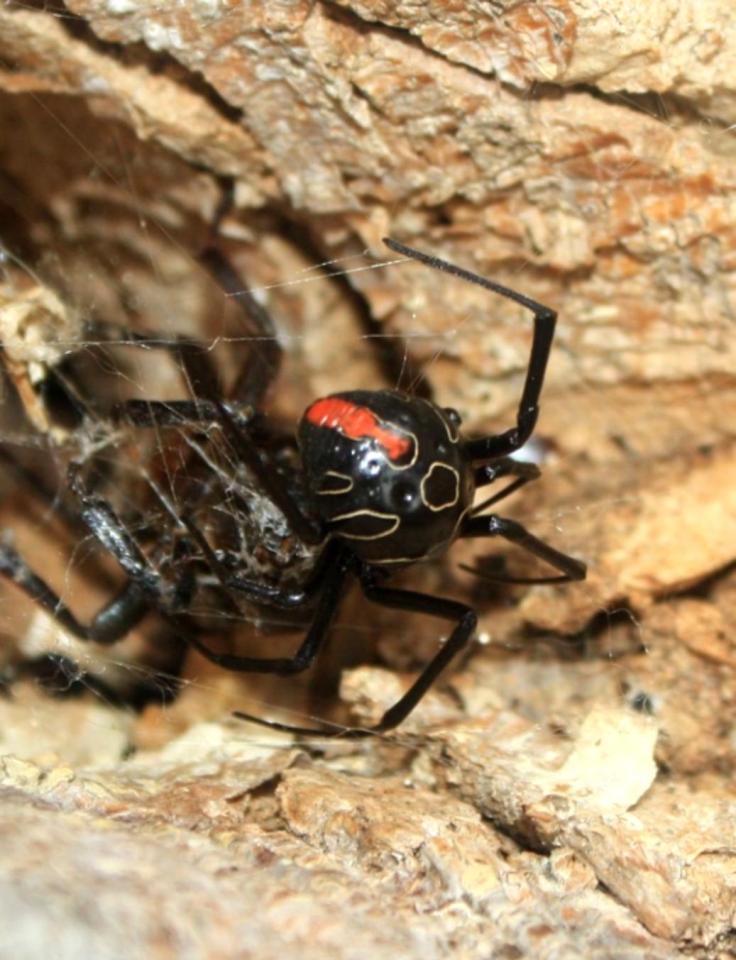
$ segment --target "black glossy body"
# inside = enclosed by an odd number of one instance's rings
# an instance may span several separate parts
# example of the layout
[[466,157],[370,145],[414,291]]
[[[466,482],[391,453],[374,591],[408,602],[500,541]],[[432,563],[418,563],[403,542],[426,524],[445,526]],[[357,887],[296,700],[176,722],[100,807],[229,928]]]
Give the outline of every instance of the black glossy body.
[[323,398],[310,406],[299,424],[298,439],[311,511],[333,536],[343,539],[360,558],[376,565],[411,563],[444,551],[457,535],[460,522],[472,503],[475,488],[474,471],[459,441],[459,417],[453,410],[444,410],[430,401],[411,397],[396,391],[349,391]]

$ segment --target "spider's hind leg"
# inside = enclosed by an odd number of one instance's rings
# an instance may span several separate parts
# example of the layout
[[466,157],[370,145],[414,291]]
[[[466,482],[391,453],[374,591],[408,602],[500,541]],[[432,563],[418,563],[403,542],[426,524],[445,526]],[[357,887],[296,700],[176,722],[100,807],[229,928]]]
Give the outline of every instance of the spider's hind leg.
[[[112,597],[87,621],[80,620],[61,597],[16,549],[7,533],[0,537],[0,576],[16,586],[71,637],[94,646],[109,646],[123,639],[138,626],[150,611],[159,609],[165,614],[172,595],[184,600],[194,584],[188,584],[188,572],[172,585],[157,575],[107,503],[82,488],[79,480],[72,480],[83,505],[77,514],[63,517],[72,535],[79,543],[80,526],[87,526],[117,559],[128,576]],[[23,665],[14,669],[17,675],[27,673],[58,694],[85,689],[99,692],[109,702],[124,702],[131,706],[140,706],[152,700],[159,702],[170,700],[177,690],[176,681],[185,647],[173,637],[165,644],[162,635],[153,645],[147,645],[143,661],[136,655],[135,668],[130,658],[140,641],[112,661],[70,650],[62,642],[58,649],[52,640],[47,651],[36,650],[36,640],[26,652],[22,632],[19,636],[18,653],[31,655]],[[44,502],[47,491],[40,489],[34,491]]]
[[[88,625],[81,624],[62,600],[32,568],[13,546],[9,534],[0,535],[0,575],[17,586],[50,615],[66,630],[78,639],[103,644],[114,643],[137,625],[150,608],[151,603],[134,579],[129,580],[108,603],[103,606]],[[49,511],[60,518],[72,537],[78,538],[87,525],[85,516],[73,510],[56,489],[44,478],[38,476],[4,449],[0,448],[0,460],[27,492]]]
[[62,628],[78,639],[105,645],[115,643],[139,623],[151,607],[151,602],[134,581],[128,581],[112,600],[103,606],[87,625],[82,624],[60,598],[11,545],[0,542],[0,574],[18,587],[57,622]]
[[108,502],[90,492],[82,479],[79,465],[73,465],[69,472],[70,485],[80,502],[79,517],[83,524],[116,559],[128,578],[116,595],[96,613],[88,624],[81,623],[59,596],[30,566],[6,538],[0,540],[0,574],[22,590],[66,630],[78,639],[105,645],[115,643],[133,629],[150,610],[175,608],[187,599],[194,586],[187,575],[171,583],[154,568]]
[[238,331],[238,336],[248,341],[250,349],[229,393],[230,403],[237,402],[238,406],[257,408],[262,402],[266,393],[278,375],[282,359],[282,349],[278,340],[276,328],[270,315],[249,290],[243,279],[230,262],[217,247],[212,246],[204,250],[199,259],[207,269],[226,297],[234,300],[241,309],[242,327]]

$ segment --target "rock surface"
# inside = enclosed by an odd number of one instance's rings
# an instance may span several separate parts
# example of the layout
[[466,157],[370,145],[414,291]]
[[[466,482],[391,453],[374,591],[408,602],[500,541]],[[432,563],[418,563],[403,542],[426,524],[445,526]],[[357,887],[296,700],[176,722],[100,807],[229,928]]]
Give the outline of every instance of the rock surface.
[[[457,566],[495,570],[488,543],[458,543],[446,562],[405,575],[407,585],[479,604],[479,644],[395,735],[357,743],[299,744],[227,719],[233,708],[270,712],[278,700],[293,723],[328,714],[341,672],[340,698],[354,723],[375,721],[438,646],[439,622],[345,604],[316,681],[262,680],[225,674],[193,655],[185,660],[180,697],[133,714],[114,702],[154,670],[172,672],[173,641],[151,617],[117,648],[78,647],[10,585],[0,582],[0,798],[1,954],[16,957],[347,957],[727,957],[736,949],[736,735],[736,339],[733,334],[736,257],[734,149],[736,27],[729,2],[558,0],[548,3],[351,0],[199,0],[186,4],[124,0],[67,0],[65,6],[9,2],[0,7],[0,334],[4,371],[0,440],[39,476],[62,475],[73,430],[50,421],[37,385],[53,370],[82,375],[103,406],[132,397],[181,398],[183,374],[165,351],[95,346],[100,328],[171,342],[184,335],[204,341],[225,384],[233,384],[250,348],[237,307],[203,270],[197,255],[215,238],[274,317],[286,359],[267,411],[289,430],[308,400],[326,391],[384,385],[430,389],[477,433],[506,428],[514,416],[529,353],[532,319],[515,305],[389,253],[380,242],[388,234],[523,291],[560,311],[535,448],[545,477],[502,505],[538,535],[589,563],[586,583],[498,589]],[[91,615],[119,581],[119,571],[66,519],[58,488],[40,505],[26,479],[2,459],[0,525],[81,616]],[[102,681],[78,700],[49,698],[23,667],[50,644]],[[167,460],[155,439],[89,433],[88,443],[108,444],[117,478]],[[243,645],[285,643],[266,618],[243,626]],[[527,577],[537,570],[513,553],[509,570]],[[345,669],[378,656],[386,666]]]

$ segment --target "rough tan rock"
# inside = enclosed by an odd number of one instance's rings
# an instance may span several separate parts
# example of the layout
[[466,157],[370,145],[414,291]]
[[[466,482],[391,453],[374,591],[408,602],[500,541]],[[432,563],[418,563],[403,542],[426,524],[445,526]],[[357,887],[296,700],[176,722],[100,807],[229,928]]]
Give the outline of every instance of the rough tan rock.
[[[450,563],[406,575],[405,584],[478,602],[481,639],[451,678],[391,737],[300,750],[263,730],[222,721],[233,708],[326,718],[342,667],[379,655],[391,668],[346,671],[339,695],[358,722],[370,722],[406,688],[407,677],[436,651],[443,627],[433,620],[345,606],[320,686],[226,676],[192,656],[177,704],[152,704],[137,718],[96,697],[51,701],[26,679],[6,686],[0,747],[3,952],[17,956],[186,956],[422,957],[726,957],[734,948],[734,814],[731,781],[736,764],[736,543],[734,491],[736,223],[733,154],[735,27],[728,0],[657,3],[558,0],[548,3],[198,0],[188,4],[69,0],[62,9],[10,1],[0,7],[0,245],[18,259],[0,261],[3,361],[12,382],[2,396],[0,432],[41,471],[70,457],[38,396],[38,379],[55,366],[76,362],[103,403],[133,396],[181,397],[182,372],[159,351],[95,353],[84,343],[93,324],[204,340],[225,382],[232,383],[247,351],[236,310],[196,261],[230,179],[235,197],[216,238],[275,317],[287,361],[268,410],[288,427],[313,396],[334,389],[427,383],[478,432],[509,424],[520,392],[530,344],[531,319],[515,306],[387,253],[380,240],[387,233],[505,282],[559,310],[560,318],[537,437],[545,478],[503,505],[538,535],[589,562],[584,584],[500,589],[457,569],[460,562],[487,569],[488,544],[457,544]],[[17,476],[2,473],[0,520],[75,608],[91,614],[116,583],[115,564],[83,554],[54,511],[41,510]],[[0,661],[9,679],[50,637],[67,653],[69,641],[4,583],[0,585]],[[135,677],[162,653],[154,617],[120,647],[94,652],[104,677]],[[28,285],[55,298],[54,316],[74,319],[62,328],[17,308]],[[148,464],[158,450],[124,437],[124,462]],[[243,630],[243,644],[292,644],[295,639],[250,628]],[[502,550],[522,576],[537,570],[521,556]]]

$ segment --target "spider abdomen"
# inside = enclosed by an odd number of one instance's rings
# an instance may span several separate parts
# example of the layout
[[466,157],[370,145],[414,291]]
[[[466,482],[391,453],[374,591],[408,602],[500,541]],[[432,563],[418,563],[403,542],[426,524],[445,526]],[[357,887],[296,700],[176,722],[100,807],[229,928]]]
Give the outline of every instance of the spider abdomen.
[[473,472],[465,457],[458,437],[459,416],[453,411],[443,409],[430,402],[393,391],[351,391],[322,398],[308,406],[300,424],[298,437],[311,509],[333,535],[346,540],[357,555],[370,563],[410,563],[444,549],[454,539],[460,520],[471,504],[474,490]]

